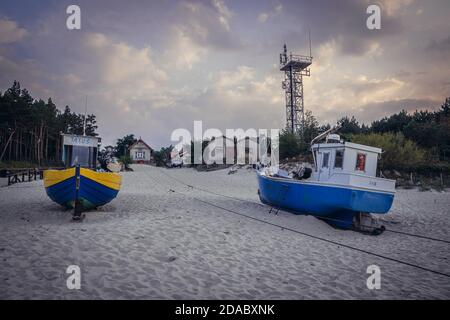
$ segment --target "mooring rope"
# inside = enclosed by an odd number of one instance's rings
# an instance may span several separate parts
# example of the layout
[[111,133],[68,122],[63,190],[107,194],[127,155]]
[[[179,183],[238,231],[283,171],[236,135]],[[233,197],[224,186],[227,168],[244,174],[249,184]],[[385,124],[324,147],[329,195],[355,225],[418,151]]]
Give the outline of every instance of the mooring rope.
[[[254,204],[262,207],[266,207],[266,205],[257,202],[218,193],[188,184],[183,181],[168,174],[161,170],[160,172],[172,179],[190,188],[194,189],[215,195],[235,200]],[[448,240],[441,239],[428,236],[415,234],[397,230],[394,230],[386,228],[383,232],[388,232],[406,235],[408,236],[420,238],[432,241],[442,242],[445,243],[450,244],[450,241]],[[337,222],[344,222],[344,221],[337,219],[326,217],[320,217],[320,219]],[[374,227],[361,224],[362,227],[375,229]],[[278,210],[284,211],[282,208],[274,207]],[[289,211],[296,213],[302,213],[294,210]]]
[[[450,278],[450,274],[449,274],[408,262],[394,258],[385,255],[355,247],[332,240],[321,237],[301,231],[280,225],[238,212],[234,210],[224,207],[218,205],[208,201],[200,199],[200,198],[190,195],[193,199],[200,202],[219,209],[256,221],[279,228],[286,230],[324,242],[344,247],[348,249],[363,253],[408,266],[425,271],[438,275],[444,276]],[[173,177],[166,173],[161,170],[158,170],[162,173],[168,177],[181,183],[182,184],[191,188],[194,188],[194,186],[185,183],[178,179]],[[170,189],[171,192],[177,193],[186,197],[190,196],[182,192],[177,191],[173,189]],[[154,178],[153,180],[157,182]]]
[[[328,243],[347,248],[348,249],[356,251],[370,255],[401,264],[412,267],[435,274],[443,276],[450,278],[450,274],[445,273],[415,264],[404,261],[394,258],[389,257],[381,254],[355,247],[335,241],[321,237],[311,234],[287,227],[280,225],[267,221],[248,215],[244,214],[228,208],[220,206],[211,202],[204,200],[194,196],[190,195],[184,193],[173,189],[169,189],[170,192],[176,193],[184,196],[193,198],[195,200],[208,205],[231,213],[253,220],[269,225],[296,233],[305,236]],[[157,180],[153,179],[155,182]]]
[[[226,211],[241,216],[267,224],[273,226],[299,234],[319,240],[360,252],[381,258],[401,264],[405,265],[440,275],[450,278],[450,274],[448,274],[438,271],[407,262],[376,253],[366,250],[348,245],[338,242],[317,236],[297,230],[287,227],[283,226],[267,221],[263,220],[229,209],[198,198],[197,197],[193,197],[195,200]],[[183,193],[177,191],[173,191],[182,195]]]

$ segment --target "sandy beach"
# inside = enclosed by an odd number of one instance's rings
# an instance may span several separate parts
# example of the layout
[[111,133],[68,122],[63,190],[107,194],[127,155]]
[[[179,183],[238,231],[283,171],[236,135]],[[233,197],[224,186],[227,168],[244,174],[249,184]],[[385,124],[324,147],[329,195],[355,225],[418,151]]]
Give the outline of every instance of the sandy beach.
[[[447,277],[332,244],[226,211],[222,207],[285,227],[445,273],[450,274],[450,244],[389,232],[374,237],[351,231],[338,230],[311,216],[297,216],[281,211],[276,215],[267,207],[259,204],[255,171],[243,168],[229,176],[227,170],[200,172],[187,168],[171,170],[134,164],[134,172],[123,172],[123,185],[118,197],[106,206],[87,213],[84,222],[71,222],[71,211],[65,211],[46,196],[42,180],[0,188],[0,299],[360,299],[450,299],[450,281]],[[383,219],[386,228],[450,241],[450,192],[404,190],[398,189],[393,207]],[[66,267],[77,264],[81,269],[81,290],[69,290],[66,285]],[[378,265],[381,270],[381,290],[369,290],[366,285],[368,265]],[[204,189],[208,192],[189,187],[184,184]]]

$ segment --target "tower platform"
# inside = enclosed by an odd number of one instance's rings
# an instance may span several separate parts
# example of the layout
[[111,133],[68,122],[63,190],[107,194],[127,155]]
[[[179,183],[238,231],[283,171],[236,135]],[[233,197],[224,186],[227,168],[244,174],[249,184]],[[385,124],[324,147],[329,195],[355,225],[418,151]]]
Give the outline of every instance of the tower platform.
[[308,56],[298,55],[293,55],[291,54],[288,58],[286,62],[280,65],[280,69],[281,71],[285,71],[289,70],[291,66],[295,70],[301,70],[305,69],[311,65],[312,63],[312,57]]

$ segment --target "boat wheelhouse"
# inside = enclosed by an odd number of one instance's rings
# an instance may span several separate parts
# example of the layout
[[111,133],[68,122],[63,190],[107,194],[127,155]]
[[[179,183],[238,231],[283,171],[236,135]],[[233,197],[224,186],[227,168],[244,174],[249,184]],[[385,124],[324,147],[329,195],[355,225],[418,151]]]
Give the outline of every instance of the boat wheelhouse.
[[89,136],[83,136],[71,134],[61,134],[62,138],[62,161],[66,167],[73,167],[79,165],[83,167],[92,168],[96,168],[97,165],[98,151],[101,140],[99,137]]
[[313,153],[314,163],[314,168],[311,179],[312,180],[335,184],[364,188],[372,190],[378,190],[381,192],[395,192],[395,181],[377,177],[377,162],[383,151],[379,148],[354,143],[341,141],[339,135],[332,134],[328,136],[325,143],[321,143],[313,144],[311,148]]

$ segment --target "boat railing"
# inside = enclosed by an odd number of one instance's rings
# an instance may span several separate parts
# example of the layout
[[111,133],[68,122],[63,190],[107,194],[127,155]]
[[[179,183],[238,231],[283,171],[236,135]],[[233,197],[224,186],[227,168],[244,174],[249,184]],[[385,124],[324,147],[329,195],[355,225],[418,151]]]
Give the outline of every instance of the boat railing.
[[388,179],[384,177],[371,176],[369,175],[353,172],[350,172],[343,171],[339,172],[333,172],[333,173],[329,175],[329,178],[333,177],[335,175],[342,175],[355,176],[367,178],[384,180],[388,181],[392,181],[392,179]]

